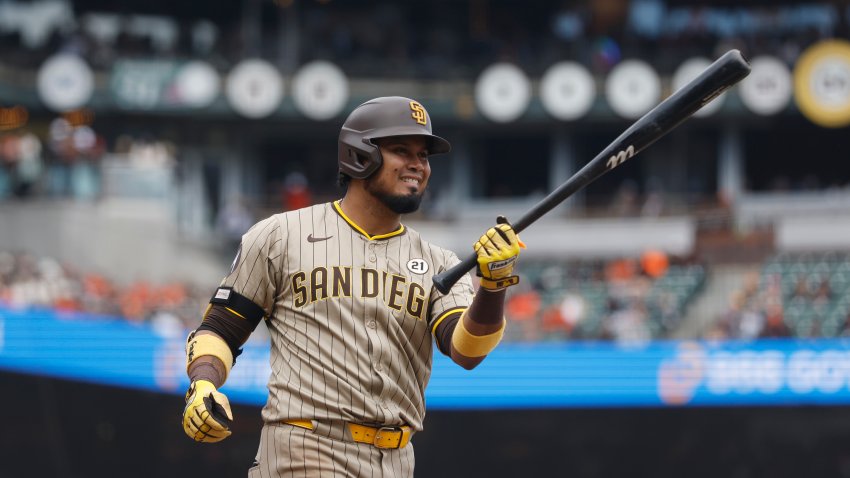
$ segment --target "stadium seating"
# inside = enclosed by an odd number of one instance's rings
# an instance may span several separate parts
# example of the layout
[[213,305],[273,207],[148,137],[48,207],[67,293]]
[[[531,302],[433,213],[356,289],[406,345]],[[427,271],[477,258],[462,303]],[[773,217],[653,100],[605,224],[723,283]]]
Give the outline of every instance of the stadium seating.
[[509,299],[508,316],[521,322],[529,319],[512,317],[511,301],[529,294],[539,294],[539,330],[534,334],[523,336],[520,332],[509,336],[511,340],[538,339],[608,339],[627,341],[665,338],[678,326],[685,315],[688,304],[699,292],[706,278],[705,267],[697,264],[676,264],[669,266],[662,276],[654,278],[636,269],[631,269],[622,277],[609,277],[611,264],[633,264],[637,261],[627,259],[614,261],[584,261],[561,263],[524,263],[522,269],[523,280],[529,285],[513,293]]
[[781,292],[785,323],[797,337],[833,337],[841,333],[850,311],[850,298],[846,295],[850,284],[850,253],[832,251],[815,253],[780,253],[767,260],[761,271],[759,292],[764,295],[772,288],[778,288]]

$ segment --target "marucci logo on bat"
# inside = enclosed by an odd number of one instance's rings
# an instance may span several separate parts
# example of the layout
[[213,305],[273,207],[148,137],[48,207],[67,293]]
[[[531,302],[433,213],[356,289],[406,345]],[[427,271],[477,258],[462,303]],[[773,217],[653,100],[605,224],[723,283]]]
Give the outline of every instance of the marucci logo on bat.
[[606,163],[609,169],[612,169],[618,166],[627,160],[633,157],[635,153],[635,149],[633,145],[629,145],[625,150],[622,150],[615,154],[610,157]]

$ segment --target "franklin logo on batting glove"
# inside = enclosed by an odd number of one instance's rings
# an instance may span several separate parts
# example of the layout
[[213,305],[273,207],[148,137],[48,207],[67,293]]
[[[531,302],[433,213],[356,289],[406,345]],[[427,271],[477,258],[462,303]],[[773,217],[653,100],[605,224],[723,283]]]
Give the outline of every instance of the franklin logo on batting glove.
[[497,272],[501,269],[508,267],[512,267],[512,264],[516,261],[516,257],[512,257],[512,258],[502,261],[493,262],[488,264],[488,267],[491,272]]

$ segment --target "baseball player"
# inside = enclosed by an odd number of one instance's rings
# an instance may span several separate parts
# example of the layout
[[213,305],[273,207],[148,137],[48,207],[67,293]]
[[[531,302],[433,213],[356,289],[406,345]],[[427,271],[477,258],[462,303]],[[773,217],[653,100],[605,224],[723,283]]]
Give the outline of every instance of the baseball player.
[[188,436],[199,442],[217,442],[229,436],[232,413],[226,396],[217,390],[224,384],[242,346],[261,320],[265,320],[271,339],[269,397],[262,411],[264,424],[255,461],[247,475],[252,478],[293,476],[412,477],[415,461],[410,437],[422,429],[425,412],[424,391],[430,376],[433,344],[463,368],[473,369],[498,345],[504,330],[503,306],[506,288],[519,282],[512,272],[522,244],[511,227],[502,219],[473,245],[478,256],[480,288],[475,292],[469,274],[443,295],[432,286],[432,276],[460,262],[455,254],[430,243],[400,222],[401,215],[418,209],[430,175],[429,155],[450,152],[448,141],[432,134],[431,118],[420,102],[402,97],[381,97],[358,106],[346,120],[339,135],[339,181],[347,190],[341,200],[275,215],[255,224],[243,237],[231,270],[214,294],[198,329],[187,340],[187,372],[191,381],[183,414],[183,427]]

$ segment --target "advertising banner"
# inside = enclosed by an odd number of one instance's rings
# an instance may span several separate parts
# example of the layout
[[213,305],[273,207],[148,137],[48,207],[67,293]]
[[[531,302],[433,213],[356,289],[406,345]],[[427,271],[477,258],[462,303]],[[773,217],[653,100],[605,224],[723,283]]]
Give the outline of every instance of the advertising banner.
[[[801,340],[777,340],[705,342],[663,341],[633,345],[599,342],[502,343],[478,368],[468,372],[435,351],[433,372],[425,395],[429,409],[496,409],[505,408],[743,406],[850,404],[850,339]],[[64,316],[49,312],[0,310],[0,369],[181,395],[187,387],[183,347],[186,331],[161,334],[149,325],[77,315]],[[236,402],[257,405],[264,404],[270,368],[268,342],[261,340],[247,342],[223,390]]]

